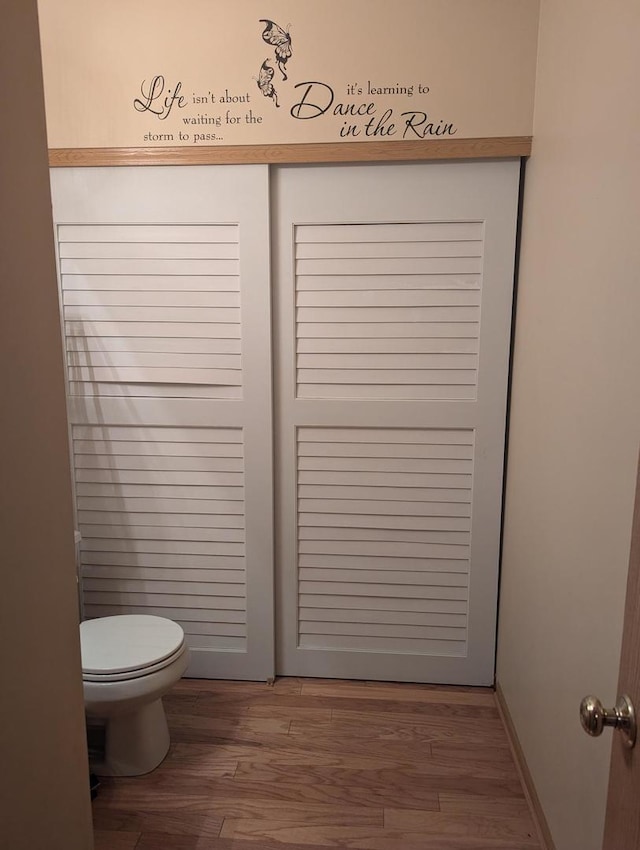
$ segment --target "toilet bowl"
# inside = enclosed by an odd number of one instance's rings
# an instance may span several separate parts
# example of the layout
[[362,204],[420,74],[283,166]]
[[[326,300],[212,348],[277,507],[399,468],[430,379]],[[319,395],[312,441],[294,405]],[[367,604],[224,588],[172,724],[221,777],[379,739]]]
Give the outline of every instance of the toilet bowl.
[[92,765],[92,770],[100,776],[135,776],[150,772],[163,760],[169,748],[170,738],[161,697],[184,675],[190,657],[182,628],[175,622],[161,617],[146,615],[117,615],[82,622],[80,627],[85,711],[88,719],[104,724],[105,738],[103,761]]

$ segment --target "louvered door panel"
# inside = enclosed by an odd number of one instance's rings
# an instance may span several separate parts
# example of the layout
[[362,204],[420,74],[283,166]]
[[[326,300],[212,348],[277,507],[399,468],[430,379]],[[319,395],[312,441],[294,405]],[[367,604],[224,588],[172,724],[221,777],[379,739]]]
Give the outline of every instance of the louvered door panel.
[[268,202],[267,171],[260,167],[232,168],[62,169],[52,174],[63,326],[66,354],[77,523],[82,536],[81,559],[85,616],[150,612],[181,623],[191,649],[190,676],[266,679],[273,675],[272,514]]
[[[466,650],[471,519],[473,450],[474,433],[469,430],[436,431],[388,429],[383,434],[374,428],[298,428],[298,536],[299,594],[298,630],[300,648],[417,651],[463,656]],[[417,529],[403,519],[408,509],[416,519],[437,519],[437,530]],[[433,611],[434,594],[438,601],[464,604],[453,612]],[[361,597],[355,609],[337,605],[342,599],[355,595]],[[411,600],[425,603],[408,617],[402,605]],[[370,598],[385,605],[384,609],[366,607]],[[457,490],[457,502],[447,502],[447,491]]]
[[[182,625],[189,643],[199,647],[205,638],[211,648],[246,651],[246,593],[243,435],[241,429],[199,429],[197,434],[181,429],[110,428],[106,436],[100,426],[76,426],[73,430],[74,464],[82,558],[85,614],[90,617],[110,613],[163,613],[167,585],[172,587],[176,598],[170,616]],[[208,469],[193,469],[184,453],[196,437]],[[185,528],[181,521],[185,512],[196,518],[213,514],[220,520],[218,527],[196,526]],[[182,598],[193,596],[197,586],[202,608],[182,604]],[[201,503],[199,512],[179,509],[193,501]],[[128,511],[122,512],[122,499],[129,499]],[[136,444],[144,445],[145,452],[134,453]],[[149,513],[154,514],[155,524],[146,524]],[[228,470],[229,454],[234,462],[234,470]],[[120,444],[127,446],[128,454],[121,454]],[[145,510],[135,510],[138,500]],[[105,606],[105,598],[115,600]],[[167,460],[174,461],[167,470]]]
[[518,173],[518,163],[435,164],[281,169],[276,173],[277,221],[276,275],[278,360],[277,383],[279,489],[279,624],[278,671],[284,674],[491,685],[493,676],[502,471]]
[[344,225],[298,225],[295,230],[296,290],[297,398],[474,399],[476,394],[483,241],[483,222]]
[[238,228],[237,224],[204,226],[176,225],[65,225],[58,227],[58,245],[69,384],[71,395],[186,398],[240,398],[242,394],[240,294]]

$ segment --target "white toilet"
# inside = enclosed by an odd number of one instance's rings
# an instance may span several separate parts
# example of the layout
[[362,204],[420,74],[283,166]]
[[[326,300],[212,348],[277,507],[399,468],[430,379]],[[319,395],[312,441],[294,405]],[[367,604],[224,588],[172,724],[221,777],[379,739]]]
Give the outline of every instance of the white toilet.
[[91,764],[95,774],[107,776],[135,776],[150,772],[163,760],[169,748],[170,738],[161,697],[181,678],[187,668],[189,655],[182,628],[175,622],[161,617],[146,615],[119,615],[84,621],[80,626],[85,711],[88,719],[99,721],[105,728],[104,761],[100,764]]

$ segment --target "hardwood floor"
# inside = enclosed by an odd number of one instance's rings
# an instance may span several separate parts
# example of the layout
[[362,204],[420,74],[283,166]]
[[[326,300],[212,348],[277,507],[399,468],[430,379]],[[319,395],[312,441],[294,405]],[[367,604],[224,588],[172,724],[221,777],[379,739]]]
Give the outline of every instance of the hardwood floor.
[[317,850],[328,847],[352,850],[529,850],[541,848],[491,690],[285,678],[272,685],[183,679],[164,700],[173,741],[167,758],[152,774],[132,779],[104,779],[94,804],[95,850]]

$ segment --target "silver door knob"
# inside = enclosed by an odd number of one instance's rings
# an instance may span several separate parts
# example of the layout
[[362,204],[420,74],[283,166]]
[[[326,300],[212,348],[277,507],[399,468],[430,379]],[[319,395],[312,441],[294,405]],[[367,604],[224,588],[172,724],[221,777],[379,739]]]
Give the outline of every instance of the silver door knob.
[[636,737],[636,717],[634,707],[628,695],[621,695],[613,709],[605,709],[599,699],[591,695],[585,697],[580,703],[580,718],[583,729],[591,736],[599,736],[605,726],[610,726],[621,731],[625,745],[630,749],[635,745]]

